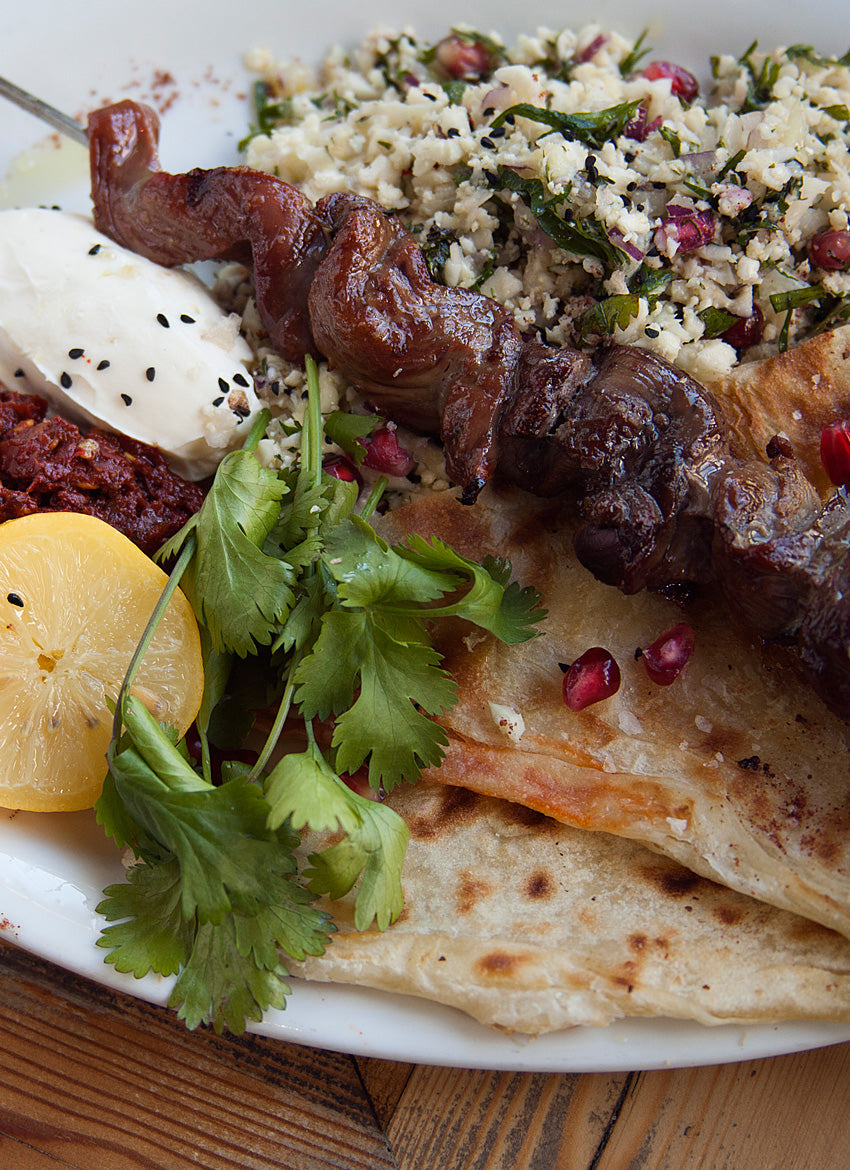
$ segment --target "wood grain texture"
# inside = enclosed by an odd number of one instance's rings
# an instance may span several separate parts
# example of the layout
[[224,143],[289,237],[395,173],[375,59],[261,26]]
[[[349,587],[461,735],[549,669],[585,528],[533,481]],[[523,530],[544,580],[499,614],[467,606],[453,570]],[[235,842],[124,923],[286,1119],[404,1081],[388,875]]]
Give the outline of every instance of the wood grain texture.
[[16,1158],[7,1165],[30,1169],[18,1156],[27,1146],[79,1170],[174,1170],[202,1166],[212,1170],[266,1170],[270,1167],[297,1170],[393,1168],[395,1163],[351,1058],[254,1037],[219,1037],[209,1031],[188,1032],[171,1013],[101,989],[18,951],[3,947],[0,994],[0,1131]]
[[0,943],[0,1170],[311,1170],[778,1170],[835,1170],[850,1164],[850,1044],[794,1056],[703,1069],[607,1075],[517,1074],[440,1068],[345,1056],[251,1036],[236,1038],[201,1030],[190,1034],[171,1013],[100,987]]
[[594,1170],[769,1170],[833,1170],[850,1165],[850,1044],[799,1055],[691,1070],[659,1071],[638,1074]]
[[628,1076],[582,1077],[577,1075],[515,1074],[438,1068],[418,1066],[410,1078],[386,1134],[402,1170],[513,1170],[519,1166],[531,1170],[549,1170],[556,1166],[583,1168],[590,1167]]
[[355,1057],[355,1062],[365,1090],[371,1101],[381,1127],[386,1129],[397,1107],[415,1067],[411,1064],[370,1058]]

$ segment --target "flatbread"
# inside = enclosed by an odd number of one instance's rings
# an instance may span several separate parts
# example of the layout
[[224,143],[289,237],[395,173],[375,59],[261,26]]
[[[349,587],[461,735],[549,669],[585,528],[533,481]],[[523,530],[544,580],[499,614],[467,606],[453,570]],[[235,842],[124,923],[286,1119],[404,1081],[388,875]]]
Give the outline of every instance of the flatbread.
[[[549,613],[538,639],[511,647],[460,623],[438,631],[439,645],[459,687],[459,704],[440,719],[450,738],[446,761],[431,773],[436,780],[517,802],[571,825],[633,839],[722,884],[850,935],[850,784],[848,780],[848,726],[827,710],[799,675],[792,656],[739,628],[725,603],[709,599],[683,613],[671,601],[646,593],[627,597],[593,579],[573,556],[567,506],[490,486],[474,507],[462,507],[450,492],[426,497],[383,518],[383,536],[395,541],[408,532],[439,535],[471,557],[496,552],[511,558],[516,578],[539,589]],[[563,704],[561,663],[569,663],[591,646],[605,646],[619,662],[623,683],[615,697],[576,713]],[[696,649],[684,673],[669,688],[652,684],[635,652],[686,616],[695,630]]]
[[[792,1019],[850,1020],[850,942],[830,930],[716,885],[634,843],[605,834],[572,829],[522,807],[425,780],[392,794],[389,801],[410,826],[410,840],[403,878],[405,905],[400,921],[383,933],[353,931],[353,895],[327,905],[341,928],[323,957],[295,965],[292,972],[317,981],[347,983],[414,995],[461,1009],[484,1024],[532,1035],[573,1025],[604,1025],[624,1016],[687,1018],[706,1024]],[[304,848],[320,848],[329,841],[307,836]]]
[[708,388],[720,404],[729,429],[733,453],[744,459],[764,459],[766,445],[775,434],[782,434],[791,441],[797,462],[808,479],[825,495],[832,487],[820,461],[819,448],[821,431],[829,423],[850,417],[850,326],[843,326],[810,339],[785,353],[763,360],[737,366],[726,376],[708,384]]

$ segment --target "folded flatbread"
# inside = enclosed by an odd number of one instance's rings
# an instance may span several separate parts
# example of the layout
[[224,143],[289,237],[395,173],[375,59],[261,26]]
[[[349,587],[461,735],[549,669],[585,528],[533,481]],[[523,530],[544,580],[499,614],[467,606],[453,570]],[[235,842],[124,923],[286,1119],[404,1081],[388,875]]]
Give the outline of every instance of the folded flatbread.
[[843,326],[817,336],[786,352],[767,359],[737,366],[727,375],[707,385],[721,407],[728,426],[733,453],[744,459],[764,459],[766,445],[775,434],[782,434],[791,441],[797,462],[805,475],[824,495],[832,488],[819,459],[820,434],[827,424],[850,417],[850,326]]
[[[327,905],[340,927],[324,956],[293,967],[293,972],[314,980],[348,983],[418,996],[459,1008],[485,1024],[532,1035],[572,1025],[604,1025],[623,1016],[686,1018],[709,1024],[790,1019],[850,1020],[850,942],[830,930],[714,884],[632,842],[606,834],[579,831],[517,805],[425,780],[392,794],[389,801],[410,827],[410,841],[403,877],[405,908],[398,922],[383,933],[353,931],[353,896]],[[305,849],[320,848],[329,842],[305,836]]]
[[[425,497],[383,518],[383,535],[394,542],[408,532],[439,535],[471,557],[494,553],[510,556],[516,578],[539,589],[549,613],[539,638],[511,647],[460,623],[437,634],[446,665],[459,683],[459,702],[441,720],[449,736],[447,758],[432,774],[436,780],[516,802],[568,824],[633,839],[722,884],[850,935],[850,791],[848,726],[827,710],[798,674],[793,656],[741,629],[726,603],[709,598],[683,612],[671,602],[648,593],[627,596],[594,580],[574,557],[569,519],[562,504],[489,487],[474,507],[462,507],[450,492]],[[623,683],[617,695],[577,713],[564,706],[560,663],[569,663],[591,646],[605,646],[619,662]],[[696,649],[683,674],[668,688],[652,684],[635,653],[685,616],[695,629]]]

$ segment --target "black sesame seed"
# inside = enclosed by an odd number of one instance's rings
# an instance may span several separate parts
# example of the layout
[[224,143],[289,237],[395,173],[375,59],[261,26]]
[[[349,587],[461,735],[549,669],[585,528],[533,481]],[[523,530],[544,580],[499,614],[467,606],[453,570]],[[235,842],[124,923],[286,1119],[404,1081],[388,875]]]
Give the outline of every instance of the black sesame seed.
[[488,117],[495,113],[495,107],[487,106],[483,111],[483,116]]
[[187,314],[183,313],[180,317],[181,322],[189,324],[194,324],[196,319]]
[[221,391],[226,394],[230,388],[228,382],[222,377],[218,377],[218,385]]
[[146,369],[145,374],[146,377],[149,382],[153,382],[155,378],[156,374],[155,367],[151,366]]
[[14,371],[14,377],[21,378],[25,376],[23,369],[19,368]]
[[490,137],[482,137],[481,141],[481,145],[487,149],[495,149],[495,144]]
[[67,389],[71,387],[72,383],[72,378],[68,373],[63,371],[60,377],[60,383],[63,388]]
[[631,164],[634,160],[636,156],[633,152],[626,152],[624,155],[624,159],[627,164]]
[[233,377],[233,381],[238,385],[245,387],[248,387],[250,384],[247,378],[241,373],[237,372]]
[[72,359],[78,359],[82,357],[84,353],[84,349],[77,347],[68,350],[68,356]]
[[102,371],[106,369],[110,366],[109,360],[103,358],[98,364],[96,368],[98,371]]
[[95,244],[89,249],[88,254],[92,256],[97,255],[100,251],[102,246],[99,244]]
[[240,404],[233,408],[233,412],[238,418],[243,419],[250,414],[249,406]]
[[505,137],[506,131],[504,126],[500,126],[490,130],[489,136],[494,139]]
[[16,592],[11,592],[7,594],[7,601],[11,604],[17,607],[21,608],[25,605],[23,599]]
[[280,394],[280,382],[276,380],[271,383],[269,388],[274,395],[276,396]]
[[515,123],[515,115],[512,113],[508,113],[505,117],[504,121],[509,125],[513,126]]
[[451,127],[447,132],[447,138],[456,138],[460,136],[461,132],[457,127]]
[[128,394],[122,392],[121,398],[124,404],[128,406],[132,404],[132,397]]
[[155,316],[157,321],[163,328],[169,328],[170,324],[167,317],[164,313],[159,313]]
[[627,184],[626,189],[628,191],[634,191],[637,187],[637,181],[631,181]]
[[425,97],[433,102],[437,101],[436,95],[426,91],[424,94]]
[[660,334],[660,332],[657,328],[651,327],[646,327],[644,331],[646,336],[653,339],[657,338]]
[[212,405],[215,407],[219,407],[224,401],[224,396],[218,396],[212,400]]

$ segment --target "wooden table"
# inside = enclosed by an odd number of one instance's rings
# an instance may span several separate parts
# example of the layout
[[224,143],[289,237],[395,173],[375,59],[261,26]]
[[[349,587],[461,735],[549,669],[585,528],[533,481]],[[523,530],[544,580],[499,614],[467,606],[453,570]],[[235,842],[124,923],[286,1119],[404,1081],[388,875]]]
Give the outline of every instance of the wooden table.
[[255,1037],[219,1037],[207,1030],[189,1034],[171,1013],[87,982],[7,944],[0,944],[0,1170],[235,1170],[326,1170],[654,1170],[704,1167],[708,1170],[833,1170],[850,1164],[850,1043],[795,1056],[691,1070],[584,1075],[523,1074],[447,1069],[352,1057]]

